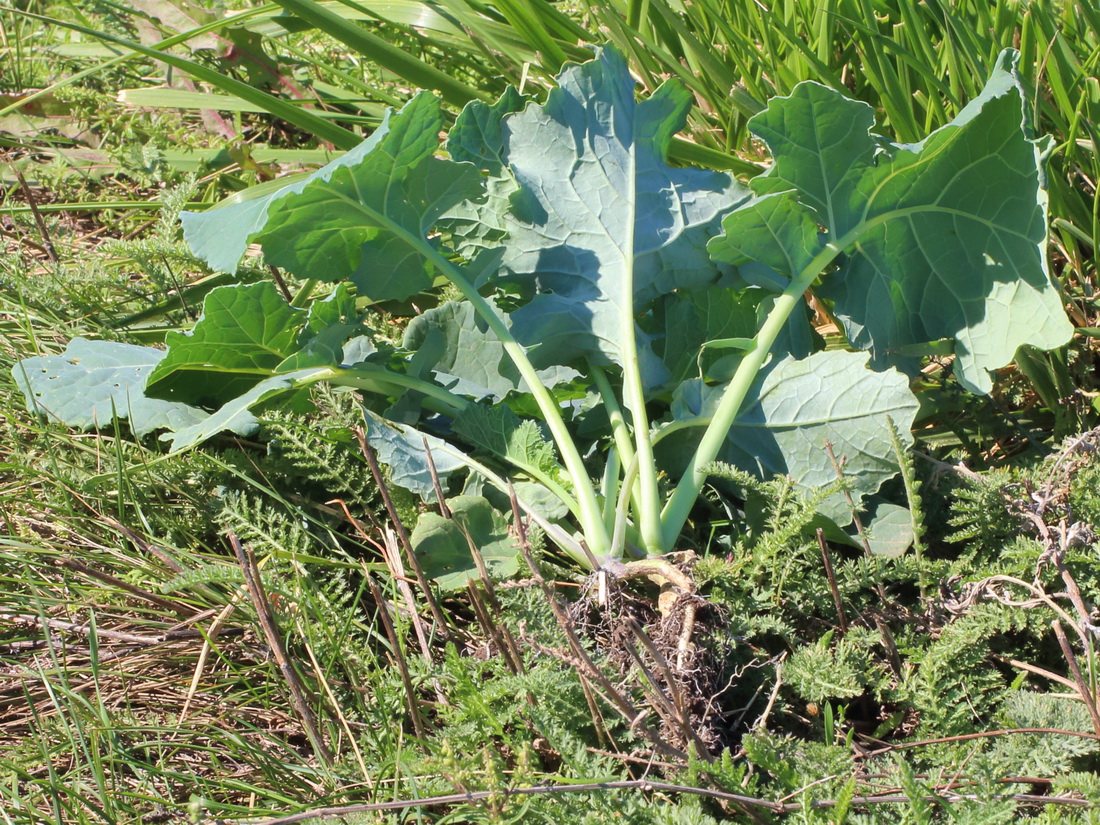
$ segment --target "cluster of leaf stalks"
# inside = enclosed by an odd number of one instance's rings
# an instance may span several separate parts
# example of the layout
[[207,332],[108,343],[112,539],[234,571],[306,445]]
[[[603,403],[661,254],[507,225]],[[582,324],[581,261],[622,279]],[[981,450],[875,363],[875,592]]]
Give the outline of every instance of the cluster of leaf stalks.
[[[417,798],[443,800],[417,809],[425,821],[763,821],[787,813],[809,821],[1086,820],[1096,799],[1094,641],[1069,629],[1090,622],[1061,600],[1067,571],[1087,604],[1095,602],[1094,546],[1059,542],[1059,529],[1100,521],[1091,465],[1077,456],[1078,483],[1050,486],[1057,464],[968,480],[948,468],[919,464],[930,531],[922,558],[872,559],[856,549],[832,547],[828,567],[812,534],[789,529],[813,515],[782,482],[714,503],[743,524],[739,532],[715,523],[715,552],[694,569],[714,609],[713,627],[736,643],[721,664],[729,687],[708,697],[732,749],[716,757],[688,744],[682,702],[643,639],[660,635],[659,621],[608,646],[573,624],[586,662],[536,583],[490,595],[479,590],[441,603],[442,621],[433,621],[423,592],[410,583],[428,644],[421,647],[405,588],[382,561],[401,547],[362,457],[339,431],[323,439],[290,421],[269,423],[277,458],[254,445],[170,460],[108,433],[78,438],[26,415],[6,382],[0,581],[2,585],[0,811],[11,822],[200,821],[209,816],[242,819],[360,803],[363,821],[404,821]],[[499,90],[497,78],[542,85],[581,42],[612,37],[651,91],[662,73],[674,72],[705,102],[689,119],[696,145],[675,144],[681,157],[750,172],[744,122],[768,96],[809,77],[856,93],[902,141],[940,125],[977,91],[995,52],[1017,39],[1044,128],[1059,135],[1051,172],[1056,261],[1078,327],[1093,324],[1096,156],[1094,94],[1086,78],[1096,59],[1097,24],[1080,4],[780,4],[770,10],[696,2],[674,16],[650,3],[573,9],[518,1],[491,9],[430,6],[437,28],[415,29],[391,15],[348,46],[409,79],[408,52],[443,71],[445,88]],[[3,367],[77,334],[119,335],[150,344],[191,315],[216,277],[187,282],[197,265],[166,235],[144,250],[121,244],[113,271],[91,271],[81,228],[36,184],[74,180],[71,174],[29,163],[30,196],[5,173]],[[1067,352],[1018,359],[1027,377],[987,402],[963,398],[946,382],[926,445],[959,447],[971,463],[1089,422],[1091,342],[1080,338]],[[330,38],[291,36],[271,27],[266,47],[289,62],[307,57],[346,98],[324,104],[354,130],[373,104],[399,102],[406,91],[329,63]],[[32,25],[64,45],[65,31],[5,10],[6,54],[22,72],[12,91],[45,84],[47,55],[27,48]],[[117,216],[162,208],[139,192],[97,188],[112,235],[138,230]],[[228,534],[263,563],[263,591],[248,588]],[[47,160],[45,141],[17,137],[14,158]],[[244,159],[221,180],[231,188],[263,176]],[[258,616],[266,612],[278,626],[289,679]],[[297,112],[282,110],[301,132],[338,137]],[[643,731],[686,737],[672,755]],[[1058,505],[1035,522],[1034,492]],[[395,492],[399,517],[411,518],[418,505]],[[955,543],[933,528],[955,518]],[[1050,622],[1068,632],[1068,657]],[[624,720],[623,701],[646,718]],[[31,11],[70,15],[40,2]],[[133,180],[148,172],[120,165]],[[128,299],[127,321],[114,308]]]

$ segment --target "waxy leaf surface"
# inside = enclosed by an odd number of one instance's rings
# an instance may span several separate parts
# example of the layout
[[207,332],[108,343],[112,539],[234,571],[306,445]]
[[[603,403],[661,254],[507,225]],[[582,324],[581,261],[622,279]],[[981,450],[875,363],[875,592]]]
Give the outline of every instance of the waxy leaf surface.
[[[800,83],[788,98],[778,98],[750,121],[750,129],[767,143],[775,162],[769,173],[754,179],[753,188],[761,194],[785,192],[813,211],[828,240],[844,249],[836,270],[826,276],[817,294],[832,301],[852,344],[871,351],[876,364],[892,363],[906,347],[944,339],[955,340],[956,374],[966,389],[985,394],[992,388],[991,372],[1008,364],[1023,343],[1050,350],[1067,342],[1073,332],[1049,276],[1046,257],[1046,195],[1042,188],[1041,149],[1023,130],[1025,96],[1014,74],[1014,54],[1003,53],[984,91],[950,123],[915,145],[897,145],[871,135],[871,108],[815,83]],[[737,260],[735,253],[771,262],[780,257],[777,245],[786,246],[793,266],[806,259],[808,237],[803,216],[800,240],[791,236],[795,214],[788,211],[782,234],[773,233],[770,246],[766,229],[775,200],[764,198],[745,207],[753,214],[732,214],[726,224],[729,241],[716,241],[712,248],[721,260]]]
[[[622,365],[633,359],[641,359],[649,384],[659,383],[659,362],[649,357],[646,336],[635,328],[635,317],[662,294],[714,284],[721,276],[706,252],[706,243],[718,230],[721,216],[747,197],[747,191],[725,174],[706,170],[670,168],[665,159],[672,136],[683,127],[692,95],[678,83],[666,83],[644,102],[635,102],[635,84],[622,57],[605,48],[592,62],[566,67],[545,103],[505,117],[503,159],[521,188],[511,199],[504,265],[519,292],[534,297],[510,316],[522,342],[542,345],[561,365],[583,356],[597,363]],[[637,337],[638,355],[630,343]]]
[[[869,354],[827,350],[800,360],[784,357],[766,368],[750,395],[753,402],[738,414],[719,459],[764,478],[787,474],[802,488],[820,488],[837,481],[837,472],[824,446],[832,443],[835,457],[844,462],[843,476],[852,482],[855,499],[875,492],[884,481],[898,473],[887,416],[893,420],[907,445],[913,441],[909,434],[919,404],[905,376],[894,370],[875,372],[868,368]],[[707,386],[695,381],[684,384],[672,408],[677,420],[710,416],[725,385]],[[829,496],[820,510],[841,525],[849,522],[852,516],[842,495]]]
[[509,534],[510,519],[497,511],[487,499],[479,496],[462,495],[447,501],[453,517],[448,519],[433,512],[427,512],[421,515],[411,536],[412,545],[426,576],[445,590],[456,590],[462,588],[472,579],[479,579],[479,572],[470,547],[471,543],[477,548],[485,563],[488,572],[495,578],[505,578],[515,575],[519,568],[519,551],[516,543]]
[[[443,342],[442,354],[434,366],[439,382],[452,388],[454,392],[478,398],[489,397],[500,399],[512,391],[529,392],[514,363],[506,354],[503,344],[493,335],[485,321],[468,302],[448,302],[421,314],[408,325],[404,339],[404,346],[411,351],[418,351],[433,333]],[[565,367],[551,366],[537,371],[544,385],[552,387],[576,377],[577,373]],[[542,352],[549,354],[549,350],[536,347],[530,353],[531,360],[538,366]],[[512,325],[509,317],[499,313],[506,326]]]
[[507,459],[515,465],[530,472],[554,476],[561,471],[553,444],[548,441],[535,421],[521,419],[505,405],[472,405],[456,417],[453,425],[456,432],[472,444]]
[[202,213],[183,213],[185,238],[195,253],[215,269],[234,271],[249,242],[261,243],[267,261],[301,277],[330,281],[352,280],[361,294],[377,300],[406,298],[433,285],[434,270],[423,254],[432,247],[427,237],[435,221],[450,208],[478,195],[483,187],[475,166],[434,158],[443,121],[437,97],[422,91],[397,114],[390,113],[374,133],[359,146],[313,174],[267,196]]
[[211,291],[205,300],[202,315],[189,333],[170,332],[166,337],[167,353],[150,375],[147,388],[151,396],[211,405],[220,405],[242,394],[260,381],[270,376],[289,355],[298,350],[298,340],[307,318],[306,311],[290,307],[271,282],[264,281],[255,284],[219,287]]
[[[737,265],[753,261],[768,266],[769,280],[754,280],[751,275],[752,269],[740,272],[742,278],[759,287],[781,291],[792,277],[798,276],[824,246],[824,237],[819,230],[816,213],[799,201],[796,192],[781,192],[756,198],[730,214],[723,222],[723,234],[710,242],[708,247],[714,260]],[[784,278],[774,280],[776,273]]]
[[367,440],[377,454],[380,461],[390,469],[389,479],[392,483],[416,494],[426,500],[434,496],[434,486],[425,446],[432,451],[432,457],[437,475],[445,483],[450,474],[467,465],[454,456],[452,447],[436,437],[425,434],[409,426],[386,420],[364,408],[364,418]]
[[504,162],[503,117],[522,109],[527,100],[512,87],[508,87],[504,94],[491,105],[478,100],[467,104],[457,118],[447,138],[446,149],[452,160],[471,163],[485,174],[485,192],[476,199],[464,202],[449,210],[440,222],[440,226],[451,233],[455,249],[471,260],[484,250],[499,247],[507,235],[506,222],[510,199],[518,188],[515,178]]
[[79,337],[72,340],[61,355],[31,357],[12,367],[13,378],[26,397],[28,410],[38,410],[76,429],[90,429],[109,425],[114,417],[128,420],[133,433],[140,437],[158,429],[177,430],[194,424],[206,417],[206,412],[183,403],[147,398],[143,391],[149,374],[164,357],[164,350],[108,341],[91,341]]

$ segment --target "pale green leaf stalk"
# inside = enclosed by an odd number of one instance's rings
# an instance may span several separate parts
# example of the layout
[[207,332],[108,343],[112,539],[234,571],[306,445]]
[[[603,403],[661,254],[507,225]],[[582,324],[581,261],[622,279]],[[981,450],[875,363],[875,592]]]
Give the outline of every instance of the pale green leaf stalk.
[[673,547],[707,478],[706,468],[717,459],[730,430],[774,344],[789,317],[819,273],[841,253],[842,248],[826,243],[824,248],[815,256],[777,300],[756,338],[756,345],[745,355],[713,414],[688,468],[662,512],[662,542],[665,547]]

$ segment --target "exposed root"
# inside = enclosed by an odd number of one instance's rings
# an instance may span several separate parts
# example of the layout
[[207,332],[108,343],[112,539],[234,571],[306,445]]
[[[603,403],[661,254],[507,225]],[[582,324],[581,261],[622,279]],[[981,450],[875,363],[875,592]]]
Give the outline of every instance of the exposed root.
[[[686,593],[692,593],[696,590],[693,578],[666,558],[648,558],[627,562],[612,561],[604,565],[604,570],[618,579],[625,580],[645,578],[660,586],[671,585]],[[690,561],[695,555],[691,554]]]
[[[721,632],[722,620],[714,606],[698,595],[690,569],[695,554],[686,553],[674,558],[665,557],[609,564],[589,580],[587,594],[571,605],[570,613],[578,631],[597,643],[608,659],[619,668],[622,685],[645,695],[651,712],[661,718],[661,735],[682,750],[693,744],[698,752],[718,752],[729,737],[718,711],[718,698],[728,686],[721,673],[729,646],[728,635]],[[657,599],[638,588],[638,583],[658,586]],[[696,644],[696,636],[708,636],[707,644]]]
[[[658,612],[667,621],[680,602],[683,595],[694,596],[696,589],[694,579],[686,572],[666,558],[652,558],[623,563],[617,561],[606,570],[621,581],[643,577],[661,587],[657,602]],[[676,670],[682,673],[690,659],[689,653],[695,650],[693,640],[698,601],[693,598],[684,601],[682,607],[681,628],[676,648]],[[680,553],[680,564],[688,565],[694,561],[695,553]]]
[[694,600],[685,604],[683,624],[677,646],[677,670],[683,672],[685,665],[685,659],[697,649],[691,639],[694,633],[697,605]]

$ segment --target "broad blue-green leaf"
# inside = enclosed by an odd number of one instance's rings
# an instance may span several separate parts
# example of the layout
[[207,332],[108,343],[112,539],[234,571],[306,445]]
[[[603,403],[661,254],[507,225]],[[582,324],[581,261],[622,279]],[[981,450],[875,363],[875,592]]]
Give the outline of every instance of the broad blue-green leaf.
[[218,410],[187,427],[179,429],[170,438],[172,452],[189,449],[224,431],[230,431],[243,436],[253,435],[258,429],[260,423],[251,411],[256,406],[275,397],[314,383],[328,374],[328,369],[303,369],[297,371],[270,377],[257,384],[243,394],[226,403]]
[[560,471],[553,444],[548,441],[535,421],[521,419],[505,405],[471,405],[457,416],[453,424],[455,432],[473,444],[507,459],[517,466],[534,473],[552,475]]
[[344,358],[344,345],[356,334],[362,332],[363,328],[360,324],[337,323],[323,329],[315,335],[308,338],[299,350],[280,362],[274,372],[285,373],[313,367],[329,367],[342,365]]
[[186,404],[149,398],[143,392],[149,374],[165,355],[163,350],[108,341],[91,341],[79,337],[72,340],[61,355],[30,357],[12,367],[13,378],[26,397],[28,409],[40,411],[74,428],[87,429],[107,426],[114,416],[128,420],[132,430],[139,438],[157,429],[178,430],[203,419],[207,413]]
[[[554,445],[548,441],[538,423],[529,419],[521,419],[509,408],[502,404],[491,406],[475,404],[468,407],[456,417],[453,423],[454,432],[470,444],[485,450],[502,459],[537,481],[541,491],[538,495],[529,496],[547,518],[561,518],[568,510],[561,509],[577,506],[569,492],[570,486],[567,475],[558,462]],[[545,491],[549,491],[556,499],[552,507],[545,506]]]
[[[410,323],[404,337],[404,348],[414,351],[420,350],[429,335],[436,334],[443,343],[442,355],[433,365],[439,381],[449,387],[452,377],[460,380],[451,390],[479,398],[489,396],[500,400],[512,391],[530,392],[502,344],[492,333],[484,320],[467,301],[446,303],[425,312]],[[545,386],[552,387],[577,377],[576,371],[563,367],[551,366],[537,371]],[[529,354],[536,366],[540,360],[540,348],[536,347]],[[510,318],[500,313],[506,326],[511,326]]]
[[287,356],[297,351],[299,336],[307,318],[306,311],[290,307],[271,282],[264,281],[253,284],[226,286],[213,289],[205,299],[202,315],[189,333],[168,333],[166,337],[168,352],[149,377],[147,391],[157,397],[213,406],[222,404],[242,394],[257,383],[274,373]]
[[901,557],[913,543],[913,515],[907,508],[884,501],[877,501],[872,512],[864,514],[861,519],[871,551],[875,554],[891,558]]
[[[707,289],[674,293],[661,300],[656,306],[654,315],[663,334],[659,352],[670,374],[667,389],[672,391],[685,380],[702,377],[710,381],[724,381],[729,379],[739,357],[735,355],[731,358],[728,349],[710,344],[735,339],[753,339],[774,303],[774,294],[760,289],[749,289],[741,292],[721,287],[712,287]],[[784,331],[773,347],[775,355],[791,355],[797,358],[807,357],[815,347],[814,334],[805,310],[796,310],[789,319]]]
[[[514,491],[523,511],[537,513],[549,522],[555,522],[569,515],[570,509],[560,498],[541,483],[519,479],[511,479]],[[472,474],[466,479],[462,492],[463,495],[482,495],[489,499],[495,508],[502,511],[510,509],[510,497],[507,492],[499,490],[480,475]],[[583,555],[579,545],[575,545],[575,551]]]
[[507,115],[521,110],[527,101],[514,87],[509,87],[493,105],[478,100],[467,104],[457,118],[447,138],[446,149],[452,160],[472,163],[486,175],[485,192],[478,198],[461,203],[448,211],[441,222],[441,227],[451,233],[455,249],[470,260],[483,250],[498,247],[508,235],[505,220],[512,195],[519,189],[513,174],[504,164],[503,118]]
[[752,189],[761,195],[794,189],[804,204],[817,212],[820,222],[833,236],[838,234],[837,206],[843,206],[853,182],[863,175],[877,148],[887,144],[869,133],[874,124],[874,112],[868,104],[852,100],[813,81],[797,84],[790,97],[774,97],[765,110],[750,119],[750,130],[768,145],[774,160],[773,166],[751,183]]
[[871,109],[815,83],[799,84],[788,98],[778,98],[750,121],[750,129],[767,143],[775,161],[771,170],[752,184],[760,194],[789,190],[816,214],[830,241],[847,247],[836,271],[826,276],[818,294],[832,301],[852,344],[871,351],[877,364],[890,363],[906,347],[947,338],[955,341],[956,373],[964,387],[983,394],[992,388],[991,372],[1008,364],[1021,344],[1050,350],[1069,341],[1073,331],[1050,279],[1046,259],[1047,200],[1042,187],[1041,149],[1023,130],[1025,95],[1015,76],[1015,54],[1002,53],[986,87],[954,120],[917,145],[897,145],[870,135]]
[[510,85],[497,101],[491,104],[480,101],[472,101],[463,108],[448,135],[445,148],[453,161],[471,163],[492,177],[505,175],[503,118],[507,115],[521,110],[530,100],[522,95]]
[[[665,162],[671,137],[682,127],[691,104],[691,94],[678,83],[668,82],[642,103],[635,102],[635,84],[622,57],[606,48],[591,62],[566,67],[544,105],[533,105],[504,119],[504,158],[521,188],[513,197],[504,265],[521,293],[534,297],[511,315],[515,331],[523,343],[543,345],[560,365],[582,356],[604,364],[623,364],[640,356],[623,350],[636,315],[645,311],[656,298],[677,289],[693,289],[716,283],[721,274],[706,253],[706,242],[717,233],[721,216],[747,197],[747,191],[725,174],[701,169],[674,169]],[[655,357],[649,362],[649,383],[656,383],[658,363]],[[638,333],[642,360],[648,351],[645,334]]]
[[893,558],[901,557],[912,545],[914,537],[912,513],[907,508],[890,502],[878,495],[870,495],[862,503],[860,517],[863,532],[861,536],[852,523],[843,528],[828,519],[816,519],[816,526],[822,527],[829,541],[846,545],[857,550],[864,550],[864,542],[873,554]]
[[[896,371],[873,372],[868,368],[869,354],[825,350],[801,360],[782,358],[766,368],[748,397],[753,400],[736,419],[719,459],[764,478],[787,474],[799,485],[808,488],[821,488],[836,481],[837,474],[824,446],[831,442],[836,458],[844,462],[844,477],[852,482],[855,500],[877,491],[881,484],[899,472],[886,417],[891,417],[908,446],[912,423],[919,405],[906,377]],[[697,380],[684,384],[673,403],[675,419],[707,418],[716,406],[726,385],[706,386]],[[820,510],[839,524],[847,524],[852,516],[842,495],[828,497]]]
[[449,520],[433,512],[426,512],[421,515],[411,536],[412,545],[426,576],[445,590],[455,590],[464,587],[469,580],[480,578],[470,547],[471,541],[482,557],[490,575],[496,578],[506,578],[515,575],[519,569],[519,549],[509,533],[510,519],[497,512],[484,497],[463,495],[447,501],[453,517]]
[[356,324],[360,318],[356,304],[354,288],[351,284],[345,282],[338,284],[331,294],[323,300],[313,301],[310,305],[306,322],[303,330],[301,343],[305,343],[308,338],[319,333],[330,326],[338,324]]
[[475,167],[433,157],[442,123],[438,98],[422,91],[397,114],[388,113],[381,126],[363,144],[304,179],[263,198],[197,214],[183,214],[185,238],[195,253],[216,269],[233,271],[249,243],[259,242],[268,261],[302,277],[331,281],[352,280],[361,295],[377,300],[406,298],[433,285],[434,270],[424,257],[432,225],[447,210],[481,192],[481,179]]
[[437,474],[445,485],[449,475],[467,465],[452,454],[452,448],[437,437],[425,434],[407,425],[388,421],[368,410],[363,409],[367,441],[378,455],[380,462],[389,468],[389,480],[394,484],[412,492],[427,500],[434,498],[434,487],[425,449],[425,439],[430,450]]
[[[788,281],[801,272],[824,246],[824,237],[820,232],[815,213],[799,201],[795,193],[783,192],[754,199],[733,212],[723,222],[723,234],[711,240],[707,246],[714,260],[736,265],[754,261],[765,265]],[[739,275],[754,285],[782,290],[787,284],[783,281],[760,281],[752,278],[750,268]]]
[[349,282],[341,282],[329,297],[311,304],[299,337],[298,349],[279,364],[274,371],[283,373],[316,366],[335,366],[344,363],[344,346],[355,334],[363,332],[355,302],[354,289]]
[[345,343],[342,349],[341,365],[351,367],[361,364],[377,354],[378,348],[368,335],[361,335],[352,338]]
[[[365,408],[363,409],[367,440],[376,451],[380,461],[389,468],[389,481],[416,494],[426,501],[434,501],[435,496],[424,444],[426,439],[438,475],[445,486],[453,473],[464,468],[480,475],[500,491],[507,493],[507,484],[503,479],[456,447],[434,436],[423,433],[410,426],[385,420]],[[556,517],[538,507],[540,496],[524,496],[525,484],[515,488],[521,509],[533,518],[554,542],[575,559],[580,560],[585,558],[581,545],[568,533],[550,520]]]

